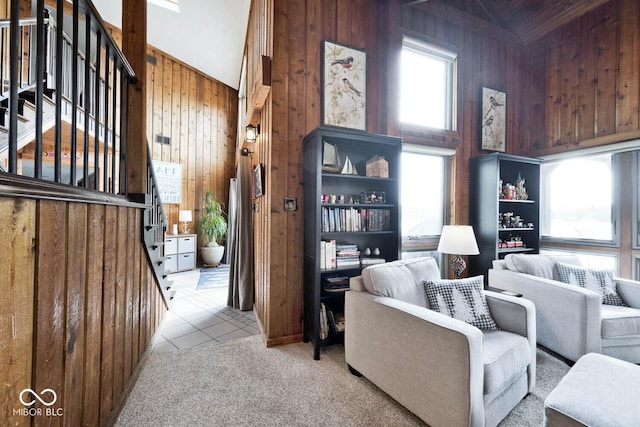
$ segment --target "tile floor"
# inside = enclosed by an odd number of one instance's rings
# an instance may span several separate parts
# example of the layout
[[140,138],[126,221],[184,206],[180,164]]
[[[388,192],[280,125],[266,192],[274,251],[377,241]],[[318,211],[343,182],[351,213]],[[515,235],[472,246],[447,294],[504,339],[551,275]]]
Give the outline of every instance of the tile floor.
[[253,311],[241,311],[227,306],[228,287],[224,287],[202,290],[196,290],[200,274],[199,268],[191,271],[169,274],[169,280],[173,281],[172,289],[176,291],[172,308],[165,317],[162,334],[155,346],[154,352],[164,352],[193,347],[204,344],[219,343],[233,339],[259,334],[259,332]]

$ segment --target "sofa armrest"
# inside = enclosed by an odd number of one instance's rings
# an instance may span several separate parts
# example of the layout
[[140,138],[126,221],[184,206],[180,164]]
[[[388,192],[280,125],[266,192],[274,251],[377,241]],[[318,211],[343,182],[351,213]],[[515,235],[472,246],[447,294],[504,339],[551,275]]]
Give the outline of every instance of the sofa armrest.
[[[518,334],[526,337],[529,343],[533,362],[536,360],[536,347],[537,343],[536,326],[536,313],[534,304],[530,301],[524,298],[509,296],[503,294],[490,291],[485,291],[487,303],[492,317],[500,329]],[[528,374],[529,392],[535,387],[536,371],[536,363],[531,363],[528,368]]]
[[537,339],[538,343],[568,359],[575,361],[581,356],[589,352],[601,352],[601,296],[597,293],[581,287],[508,270],[495,270],[489,269],[489,285],[522,294],[524,298],[532,301],[536,309]]
[[632,307],[636,308],[640,308],[640,282],[626,279],[619,278],[615,278],[616,283],[617,287],[617,291],[625,303]]
[[363,276],[359,275],[357,276],[353,276],[349,278],[349,284],[350,290],[361,291],[359,292],[366,291],[366,290],[364,286],[364,282],[362,277]]
[[347,291],[345,297],[345,358],[347,363],[412,412],[431,425],[465,425],[480,426],[484,424],[482,333],[473,326],[425,308],[387,297],[375,296],[366,292]]

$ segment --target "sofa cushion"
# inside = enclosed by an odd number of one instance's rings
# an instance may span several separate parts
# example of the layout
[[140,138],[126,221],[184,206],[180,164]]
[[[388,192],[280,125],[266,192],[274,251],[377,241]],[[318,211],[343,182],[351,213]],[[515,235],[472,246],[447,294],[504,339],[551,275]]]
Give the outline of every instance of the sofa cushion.
[[432,257],[426,257],[412,259],[395,261],[387,263],[369,266],[362,271],[362,277],[365,288],[369,293],[376,295],[389,297],[424,307],[428,307],[426,296],[422,282],[426,280],[436,280],[440,278],[440,272],[436,262]]
[[635,336],[640,338],[640,309],[622,306],[604,305],[601,308],[602,323],[601,334],[603,338],[630,337]]
[[494,330],[498,328],[490,313],[483,290],[483,276],[475,276],[477,277],[455,280],[433,280],[425,281],[425,288],[429,304],[432,309],[447,315],[456,319],[464,321],[481,329]]
[[484,389],[483,391],[485,395],[494,393],[510,383],[512,379],[523,372],[532,361],[531,348],[527,339],[519,334],[498,330],[496,331],[483,331],[483,341]]
[[556,266],[557,262],[563,262],[567,264],[580,265],[580,259],[572,255],[562,256],[551,256],[536,254],[507,254],[504,259],[506,268],[512,271],[528,274],[538,277],[555,280],[559,280],[559,277]]
[[580,286],[598,293],[602,296],[602,303],[607,305],[624,306],[626,305],[617,293],[616,284],[610,271],[606,270],[589,269],[582,267],[558,262],[557,266],[561,281],[568,284],[572,284]]

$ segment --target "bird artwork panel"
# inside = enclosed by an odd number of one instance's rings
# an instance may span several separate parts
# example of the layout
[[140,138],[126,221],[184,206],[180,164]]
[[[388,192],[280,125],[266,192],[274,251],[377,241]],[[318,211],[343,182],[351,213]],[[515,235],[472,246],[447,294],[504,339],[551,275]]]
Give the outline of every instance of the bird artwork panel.
[[490,88],[482,87],[482,115],[481,119],[482,133],[482,149],[505,152],[506,146],[506,93]]
[[323,124],[350,128],[362,130],[366,130],[366,52],[357,49],[324,40],[323,51],[324,56],[323,105]]

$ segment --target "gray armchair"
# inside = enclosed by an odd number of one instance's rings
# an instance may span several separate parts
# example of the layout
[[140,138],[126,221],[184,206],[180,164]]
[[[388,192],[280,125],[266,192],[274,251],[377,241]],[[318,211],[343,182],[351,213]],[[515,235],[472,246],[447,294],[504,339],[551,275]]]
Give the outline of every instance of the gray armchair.
[[522,294],[524,298],[532,301],[536,309],[537,331],[537,343],[571,361],[577,361],[581,356],[590,352],[596,352],[634,363],[640,363],[640,282],[615,278],[619,296],[629,307],[604,305],[600,294],[579,286],[560,282],[555,265],[557,261],[579,263],[576,257],[549,257],[542,255],[509,255],[503,260],[493,261],[493,269],[489,270],[489,285]]
[[496,426],[535,385],[536,350],[535,313],[533,305],[527,300],[485,291],[490,313],[501,330],[484,331],[464,322],[429,309],[423,281],[440,279],[439,269],[432,257],[395,262],[367,267],[361,276],[351,279],[351,289],[345,295],[345,359],[351,369],[357,371],[432,427],[447,426]]

